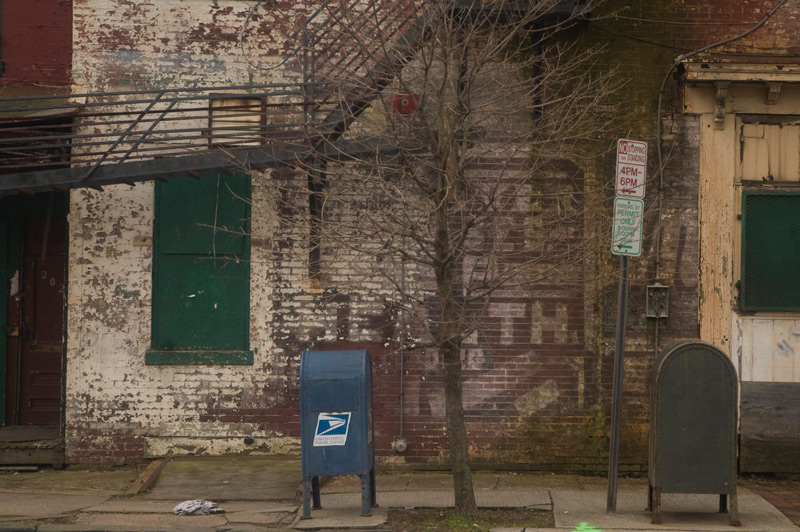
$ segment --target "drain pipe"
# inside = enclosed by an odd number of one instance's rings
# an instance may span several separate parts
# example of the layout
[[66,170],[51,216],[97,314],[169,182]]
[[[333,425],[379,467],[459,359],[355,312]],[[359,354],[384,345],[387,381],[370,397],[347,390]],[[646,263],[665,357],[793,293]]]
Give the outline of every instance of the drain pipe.
[[[5,73],[5,61],[3,58],[3,51],[1,41],[0,39],[0,76],[3,76]],[[2,19],[1,15],[2,11],[2,0],[0,0],[0,28],[3,26],[1,25]],[[2,33],[0,29],[0,34]]]
[[[403,435],[404,421],[404,363],[406,347],[406,312],[404,308],[400,309],[400,341],[399,396],[399,406],[400,410],[399,417],[399,434],[394,440],[392,444],[392,448],[395,452],[402,453],[407,449],[407,442]],[[406,282],[406,275],[405,260],[401,259],[401,296],[405,294]]]

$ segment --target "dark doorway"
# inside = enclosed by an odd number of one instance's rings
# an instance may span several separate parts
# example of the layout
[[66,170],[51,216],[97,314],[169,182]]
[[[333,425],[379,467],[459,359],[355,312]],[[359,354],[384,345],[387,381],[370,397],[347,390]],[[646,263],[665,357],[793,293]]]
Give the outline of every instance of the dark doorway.
[[5,259],[0,266],[3,284],[0,317],[5,317],[5,341],[0,351],[0,370],[4,370],[2,401],[1,425],[59,426],[61,421],[66,240],[66,221],[63,209],[54,205],[54,199],[17,201],[31,208],[20,208],[5,198],[0,204],[0,246],[5,253]]
[[19,375],[18,425],[58,425],[60,420],[63,331],[65,260],[64,219],[53,219],[48,222],[47,218],[30,218],[25,221],[23,246],[21,308],[21,350]]

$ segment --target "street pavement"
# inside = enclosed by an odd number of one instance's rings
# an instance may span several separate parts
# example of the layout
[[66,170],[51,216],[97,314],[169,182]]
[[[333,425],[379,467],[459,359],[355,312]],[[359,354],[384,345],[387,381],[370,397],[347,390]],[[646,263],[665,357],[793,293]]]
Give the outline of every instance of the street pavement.
[[[312,519],[300,520],[300,461],[298,457],[225,457],[221,458],[177,458],[146,469],[81,470],[73,468],[27,472],[0,471],[0,532],[154,532],[158,531],[195,532],[315,531],[342,530],[378,530],[385,524],[389,508],[445,508],[453,506],[452,482],[447,472],[379,472],[376,482],[379,506],[370,517],[361,517],[360,483],[356,477],[335,477],[324,483],[321,497],[322,509],[312,511]],[[664,494],[661,525],[652,525],[646,507],[647,484],[645,479],[620,479],[615,514],[606,513],[607,481],[601,478],[535,473],[475,472],[474,483],[479,507],[520,508],[553,511],[555,529],[534,529],[545,532],[639,532],[657,530],[676,532],[722,531],[761,532],[798,532],[799,528],[788,516],[800,517],[800,483],[742,482],[739,486],[739,510],[742,527],[731,529],[727,515],[717,513],[718,497],[713,495]],[[218,503],[225,513],[197,516],[177,516],[171,511],[180,502],[201,498]],[[495,532],[523,532],[523,528],[495,529]]]

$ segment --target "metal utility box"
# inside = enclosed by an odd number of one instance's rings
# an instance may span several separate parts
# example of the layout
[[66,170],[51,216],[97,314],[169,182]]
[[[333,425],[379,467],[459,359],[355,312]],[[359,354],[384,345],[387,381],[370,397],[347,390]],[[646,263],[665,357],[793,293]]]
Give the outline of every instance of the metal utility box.
[[301,444],[303,484],[303,518],[311,518],[311,496],[314,509],[321,508],[318,476],[359,475],[362,485],[362,516],[371,516],[371,508],[376,506],[372,390],[372,367],[368,350],[338,350],[334,351],[306,351],[302,354],[300,374]]
[[690,340],[671,344],[661,352],[654,365],[651,404],[648,507],[652,512],[654,525],[661,522],[661,494],[669,493],[720,494],[719,511],[723,514],[727,509],[727,499],[730,494],[730,521],[732,525],[739,525],[737,501],[736,478],[737,405],[738,383],[735,368],[727,355],[712,345],[700,341]]

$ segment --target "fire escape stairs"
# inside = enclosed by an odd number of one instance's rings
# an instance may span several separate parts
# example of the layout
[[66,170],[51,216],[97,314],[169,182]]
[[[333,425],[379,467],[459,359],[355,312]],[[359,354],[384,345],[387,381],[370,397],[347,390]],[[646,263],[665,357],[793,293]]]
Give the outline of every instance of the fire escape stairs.
[[[85,187],[101,188],[108,185],[166,179],[181,176],[276,167],[308,159],[320,154],[359,158],[378,149],[369,139],[346,139],[343,134],[392,82],[426,36],[427,10],[420,10],[415,0],[323,0],[286,42],[297,43],[280,65],[295,80],[278,84],[73,94],[42,97],[0,98],[0,196]],[[565,0],[556,5],[553,16],[573,16],[588,9],[588,0]],[[483,3],[472,0],[455,3],[465,9],[479,8]],[[518,3],[508,2],[510,12]]]

